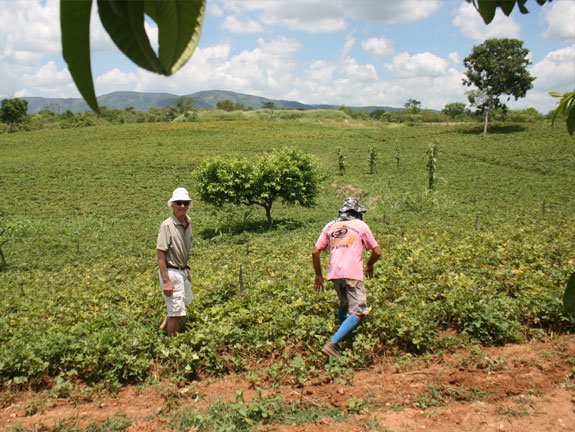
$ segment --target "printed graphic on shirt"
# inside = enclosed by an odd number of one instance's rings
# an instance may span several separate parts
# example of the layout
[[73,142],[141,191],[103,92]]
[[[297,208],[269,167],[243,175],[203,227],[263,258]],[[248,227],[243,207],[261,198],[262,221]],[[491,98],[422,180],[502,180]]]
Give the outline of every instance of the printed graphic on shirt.
[[360,234],[359,230],[345,223],[337,223],[332,226],[328,232],[329,241],[330,249],[347,248],[357,240]]

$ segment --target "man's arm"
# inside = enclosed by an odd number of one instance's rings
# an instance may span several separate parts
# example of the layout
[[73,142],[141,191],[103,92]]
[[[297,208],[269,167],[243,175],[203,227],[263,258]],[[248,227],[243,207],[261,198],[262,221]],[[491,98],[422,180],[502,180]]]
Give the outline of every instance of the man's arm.
[[165,251],[161,250],[162,249],[157,249],[157,256],[160,273],[163,283],[163,290],[165,295],[169,297],[173,295],[173,286],[169,277],[166,259],[165,255]]
[[314,287],[316,291],[322,291],[324,288],[324,282],[322,274],[320,255],[320,250],[315,246],[312,253],[312,260],[315,273]]
[[365,269],[365,273],[368,277],[369,278],[373,277],[374,267],[373,267],[375,262],[380,258],[381,254],[381,250],[379,246],[375,246],[377,247],[373,248],[369,259],[366,265]]

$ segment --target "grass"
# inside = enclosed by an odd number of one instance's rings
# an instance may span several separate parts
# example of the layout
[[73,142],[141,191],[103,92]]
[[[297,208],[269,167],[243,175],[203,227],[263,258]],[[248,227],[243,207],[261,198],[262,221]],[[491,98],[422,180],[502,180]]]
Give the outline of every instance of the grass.
[[[455,341],[501,344],[524,340],[538,331],[572,332],[575,320],[563,312],[561,297],[569,274],[574,271],[575,229],[574,173],[575,143],[564,130],[540,123],[486,136],[469,132],[469,126],[388,126],[372,122],[347,124],[328,117],[283,118],[254,113],[241,121],[216,119],[168,124],[144,124],[6,134],[0,136],[1,221],[7,269],[1,273],[0,380],[3,386],[58,384],[63,392],[76,381],[114,385],[177,376],[182,380],[193,379],[200,371],[211,374],[245,370],[262,359],[276,358],[277,366],[267,374],[290,380],[302,370],[319,375],[324,361],[316,352],[336,328],[334,293],[314,293],[310,253],[323,225],[334,218],[348,189],[356,191],[369,211],[366,217],[384,252],[373,280],[367,283],[371,315],[347,344],[340,364],[329,366],[343,370],[367,365],[387,349],[405,353],[429,352],[441,346],[440,333],[447,328],[457,330]],[[309,209],[274,204],[274,226],[269,229],[263,211],[239,209],[221,212],[195,199],[191,211],[195,240],[190,262],[196,298],[187,321],[187,331],[173,339],[162,338],[157,329],[165,310],[159,290],[154,246],[159,225],[168,215],[167,200],[175,187],[184,186],[193,191],[191,173],[207,156],[255,157],[279,147],[294,147],[316,156],[324,174],[317,207]],[[434,192],[428,192],[427,150],[434,141],[439,145]],[[368,154],[373,145],[379,158],[374,174],[369,174]],[[338,148],[346,157],[346,175],[338,175]],[[241,265],[245,289],[241,294],[238,284]],[[300,358],[303,366],[292,365],[294,358]]]

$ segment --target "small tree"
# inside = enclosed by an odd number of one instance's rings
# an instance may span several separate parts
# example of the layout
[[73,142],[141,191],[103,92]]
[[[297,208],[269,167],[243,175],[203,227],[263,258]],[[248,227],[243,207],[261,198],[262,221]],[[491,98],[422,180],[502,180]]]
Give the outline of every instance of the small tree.
[[264,208],[269,225],[273,225],[273,219],[271,213],[272,205],[276,200],[281,199],[286,203],[308,207],[313,206],[318,193],[318,185],[320,177],[319,170],[311,156],[302,153],[294,149],[286,149],[265,156],[258,161],[252,162],[245,160],[227,160],[220,158],[213,159],[204,163],[194,174],[200,198],[204,201],[217,206],[221,206],[226,203],[251,206],[258,205]]
[[439,150],[437,142],[436,142],[430,146],[427,152],[428,156],[427,166],[428,170],[428,189],[432,192],[437,181],[437,157]]
[[419,113],[421,104],[421,102],[417,100],[413,99],[409,99],[404,105],[404,108],[414,114],[415,114]]
[[484,136],[487,133],[489,114],[494,108],[506,106],[498,99],[504,94],[509,95],[508,100],[512,95],[516,100],[525,96],[528,90],[532,88],[534,79],[526,68],[531,63],[528,58],[529,50],[523,47],[523,42],[516,39],[495,39],[487,39],[484,43],[473,47],[472,53],[464,59],[467,79],[462,80],[465,86],[474,86],[478,91],[468,93],[470,103],[477,108],[479,112],[485,114]]
[[344,155],[341,150],[341,149],[338,148],[338,156],[339,172],[340,176],[343,176],[345,174],[346,164],[346,159]]
[[28,105],[28,101],[18,98],[11,99],[2,99],[2,106],[0,109],[0,119],[5,123],[9,124],[10,128],[10,132],[14,132],[14,125],[22,122],[26,118]]
[[448,118],[450,117],[453,119],[455,119],[462,116],[465,112],[465,110],[466,104],[459,102],[454,102],[452,103],[446,104],[442,111]]
[[216,102],[216,106],[217,108],[225,111],[230,112],[234,110],[234,103],[232,100],[228,99],[225,100]]
[[384,114],[386,113],[384,109],[377,109],[368,114],[371,119],[378,120],[382,120]]
[[277,109],[277,104],[274,102],[272,101],[268,101],[263,104],[263,108],[266,109],[272,110],[272,111]]
[[377,163],[378,157],[375,146],[375,144],[372,144],[368,153],[368,155],[369,173],[372,174],[374,173],[375,167]]

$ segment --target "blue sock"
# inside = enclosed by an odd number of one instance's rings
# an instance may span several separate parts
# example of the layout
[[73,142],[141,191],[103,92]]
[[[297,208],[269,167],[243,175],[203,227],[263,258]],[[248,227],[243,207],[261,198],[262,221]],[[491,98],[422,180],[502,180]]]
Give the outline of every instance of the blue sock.
[[354,315],[350,315],[341,325],[335,334],[331,339],[332,342],[337,343],[354,330],[358,326],[360,322],[358,318]]
[[337,317],[338,315],[338,321],[339,319],[340,323],[343,323],[346,318],[348,313],[348,309],[343,307],[339,307]]

